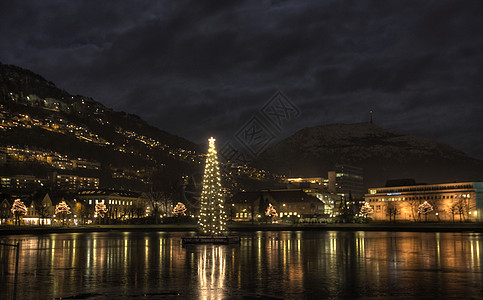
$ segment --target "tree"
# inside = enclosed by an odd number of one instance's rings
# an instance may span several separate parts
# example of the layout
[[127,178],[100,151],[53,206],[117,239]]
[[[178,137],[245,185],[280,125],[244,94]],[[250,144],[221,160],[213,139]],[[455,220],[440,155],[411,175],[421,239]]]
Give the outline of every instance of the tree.
[[418,213],[418,209],[422,202],[418,199],[416,200],[411,200],[408,202],[411,212],[412,217],[415,222],[420,220],[420,214]]
[[270,202],[265,212],[265,215],[271,218],[278,216],[278,214],[275,209],[271,203]]
[[39,215],[39,217],[41,225],[44,225],[44,222],[46,218],[50,216],[50,208],[52,204],[52,203],[48,194],[46,194],[42,200],[36,205],[36,209]]
[[55,213],[56,215],[60,215],[62,220],[62,224],[65,225],[65,221],[66,215],[71,214],[70,208],[66,203],[65,201],[61,201],[60,203],[56,205],[55,209]]
[[100,202],[95,205],[95,215],[98,216],[103,219],[108,211],[108,210],[105,204],[101,202]]
[[450,207],[450,211],[452,215],[452,218],[453,224],[455,220],[454,219],[456,213],[458,213],[459,209],[458,210],[458,205],[457,203],[453,203]]
[[15,218],[17,225],[20,225],[20,217],[27,214],[27,208],[25,205],[21,200],[22,199],[16,199],[13,204],[11,210]]
[[368,202],[365,202],[363,206],[362,206],[360,210],[360,214],[366,217],[369,215],[374,213],[374,209],[370,206]]
[[136,215],[138,223],[139,223],[140,219],[141,218],[145,216],[146,211],[146,207],[145,203],[143,204],[144,203],[140,201],[136,201],[132,207],[133,207],[133,215]]
[[387,206],[387,215],[389,216],[389,220],[391,223],[391,220],[395,222],[396,220],[397,215],[399,214],[399,206],[394,202],[389,202]]
[[79,205],[80,203],[80,209],[79,207],[78,214],[79,216],[82,220],[82,224],[85,224],[87,219],[89,219],[92,215],[92,207],[86,204],[87,203],[82,203],[78,202]]
[[48,217],[49,209],[48,205],[45,203],[39,203],[36,209],[39,215],[40,223],[42,225],[44,225],[44,222],[47,217]]
[[344,196],[341,202],[339,212],[340,210],[340,216],[342,220],[344,223],[349,222],[353,222],[357,211],[358,211],[355,204],[351,193],[349,193],[349,197],[348,201]]
[[466,220],[467,213],[469,212],[469,203],[468,198],[464,197],[462,199],[460,196],[452,206],[452,214],[454,209],[454,213],[458,213],[460,217],[460,221],[462,222]]
[[179,202],[178,202],[176,206],[174,208],[172,212],[174,216],[186,216],[186,207],[183,203]]
[[427,214],[433,211],[433,206],[426,201],[424,201],[418,208],[418,213],[425,216],[425,221],[427,221]]
[[432,205],[434,211],[438,222],[441,221],[440,217],[440,213],[444,211],[445,210],[441,210],[442,202],[442,200],[438,198],[436,198],[427,203],[430,203],[428,204]]
[[166,201],[167,195],[163,192],[156,192],[152,191],[148,193],[144,193],[144,199],[145,197],[148,201],[150,205],[151,213],[154,216],[155,220],[155,224],[159,224],[160,213],[162,202]]
[[224,205],[224,199],[222,195],[221,179],[217,156],[217,152],[215,148],[215,138],[209,138],[209,146],[203,178],[203,187],[200,201],[201,203],[199,221],[200,228],[203,234],[214,235],[218,235],[223,234],[226,230],[226,215]]

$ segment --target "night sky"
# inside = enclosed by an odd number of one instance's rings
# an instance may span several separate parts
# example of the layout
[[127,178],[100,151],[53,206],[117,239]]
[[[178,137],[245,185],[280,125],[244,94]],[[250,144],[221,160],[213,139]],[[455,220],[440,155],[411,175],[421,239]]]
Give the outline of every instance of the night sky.
[[369,120],[369,110],[373,109],[375,123],[385,128],[446,142],[474,157],[483,158],[483,1],[299,1],[97,1],[0,1],[0,61],[32,70],[71,93],[89,96],[109,107],[138,115],[154,126],[199,143],[212,134],[223,140],[232,138],[236,131],[261,109],[277,91],[282,91],[300,111],[300,116],[282,130],[279,139],[305,127],[327,124],[364,122]]

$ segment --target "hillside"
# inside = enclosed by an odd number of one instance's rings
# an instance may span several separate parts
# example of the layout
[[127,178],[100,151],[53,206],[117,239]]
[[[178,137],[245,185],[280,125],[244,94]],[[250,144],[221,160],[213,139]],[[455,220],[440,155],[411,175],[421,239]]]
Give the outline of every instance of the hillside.
[[[45,177],[52,172],[82,175],[100,178],[101,187],[107,187],[145,190],[154,184],[153,179],[159,177],[163,178],[170,177],[180,178],[184,174],[200,169],[203,153],[196,144],[153,127],[134,115],[114,111],[88,97],[70,94],[56,87],[55,84],[32,72],[16,66],[0,64],[0,85],[1,123],[0,140],[2,147],[10,147],[5,150],[10,163],[2,167],[2,175],[24,174]],[[81,170],[71,167],[69,162],[79,158],[101,166],[96,170]],[[27,153],[35,151],[37,158]],[[56,158],[56,163],[52,163],[52,157]]]
[[483,180],[483,162],[469,157],[462,152],[446,144],[431,140],[386,130],[376,125],[369,123],[338,124],[314,127],[301,130],[262,153],[255,163],[256,166],[292,176],[326,176],[328,170],[332,169],[336,163],[350,164],[365,168],[365,187],[383,185],[387,179],[404,178],[414,178],[420,182],[446,182],[462,180]]
[[[28,70],[16,66],[0,64],[0,176],[35,176],[39,185],[29,190],[34,191],[44,183],[52,185],[52,174],[65,174],[95,178],[100,178],[100,188],[126,189],[144,191],[171,189],[175,186],[179,188],[194,180],[193,175],[202,173],[205,157],[205,150],[192,142],[149,125],[138,116],[123,112],[116,112],[91,98],[79,95],[71,95],[43,77]],[[266,172],[249,167],[230,164],[221,164],[225,186],[228,192],[260,185],[265,187],[276,183],[280,180]]]

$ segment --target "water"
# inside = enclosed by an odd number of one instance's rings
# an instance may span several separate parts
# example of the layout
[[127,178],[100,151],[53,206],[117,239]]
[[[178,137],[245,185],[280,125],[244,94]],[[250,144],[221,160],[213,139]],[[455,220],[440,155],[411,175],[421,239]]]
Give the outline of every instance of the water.
[[[1,236],[0,242],[21,240],[18,282],[16,299],[160,299],[283,299],[424,298],[480,299],[483,294],[483,235],[468,233],[345,232],[291,232],[242,233],[241,245],[193,245],[182,247],[180,238],[190,233],[149,233],[127,232]],[[0,245],[0,299],[14,299],[14,250]]]

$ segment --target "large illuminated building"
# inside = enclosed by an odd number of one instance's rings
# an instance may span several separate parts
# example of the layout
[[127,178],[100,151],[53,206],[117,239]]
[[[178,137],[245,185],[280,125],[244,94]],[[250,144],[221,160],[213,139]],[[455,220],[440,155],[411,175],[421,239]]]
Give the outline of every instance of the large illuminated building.
[[363,198],[365,192],[363,180],[363,169],[358,167],[344,164],[335,164],[335,171],[328,171],[328,179],[327,186],[329,191],[335,193],[339,195],[345,200],[349,200],[350,198],[358,200]]
[[[140,193],[129,191],[118,191],[102,189],[92,189],[90,190],[83,190],[78,192],[77,197],[83,204],[93,208],[98,203],[104,203],[108,209],[107,216],[112,219],[128,219],[136,216],[139,217],[146,213],[147,205],[146,200]],[[92,209],[92,215],[94,211]]]
[[[374,214],[370,216],[375,220],[388,221],[391,216],[393,220],[402,221],[439,221],[446,222],[483,221],[483,182],[460,182],[456,183],[430,184],[419,184],[391,186],[376,188],[370,188],[369,193],[365,195],[365,201],[373,207]],[[431,205],[432,211],[426,215],[420,214],[419,206],[426,201]]]
[[333,217],[336,213],[336,207],[339,207],[342,199],[342,197],[334,192],[328,191],[326,181],[323,177],[312,177],[308,178],[300,177],[298,178],[288,178],[285,180],[288,189],[300,189],[309,195],[317,197],[324,205],[324,214]]

